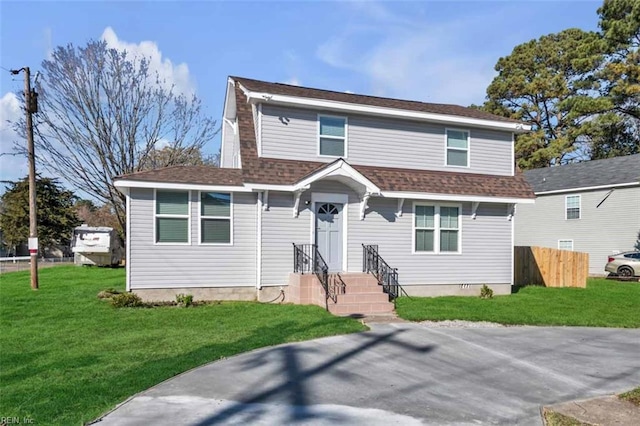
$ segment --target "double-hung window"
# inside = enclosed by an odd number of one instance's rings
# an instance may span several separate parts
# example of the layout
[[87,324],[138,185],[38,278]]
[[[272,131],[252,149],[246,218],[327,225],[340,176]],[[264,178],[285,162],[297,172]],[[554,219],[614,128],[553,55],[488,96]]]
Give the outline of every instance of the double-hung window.
[[200,244],[231,244],[232,240],[232,228],[231,209],[232,201],[230,193],[204,192],[200,192]]
[[460,220],[461,206],[423,205],[416,204],[414,210],[414,251],[417,253],[460,253]]
[[469,167],[469,131],[446,129],[446,166],[454,166]]
[[190,240],[189,237],[189,191],[182,191],[156,190],[155,211],[155,243],[167,243],[188,244]]
[[318,134],[319,145],[318,149],[319,155],[323,156],[346,157],[346,148],[347,142],[346,133],[347,121],[346,117],[327,116],[319,115],[318,118],[318,126],[319,136]]
[[565,200],[566,220],[575,219],[580,219],[581,215],[581,195],[572,195],[570,196],[566,196]]
[[435,222],[435,206],[429,206],[417,205],[415,208],[415,251],[426,252],[434,252],[435,231],[436,227]]

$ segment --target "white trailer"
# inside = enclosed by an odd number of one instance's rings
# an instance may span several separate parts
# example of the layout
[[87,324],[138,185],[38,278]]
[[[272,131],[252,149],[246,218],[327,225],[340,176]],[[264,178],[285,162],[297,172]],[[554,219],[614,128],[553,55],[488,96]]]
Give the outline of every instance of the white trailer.
[[123,258],[124,251],[120,243],[120,239],[114,229],[109,227],[90,227],[85,224],[74,229],[72,244],[72,248],[75,263],[79,265],[87,265],[110,266],[119,265]]

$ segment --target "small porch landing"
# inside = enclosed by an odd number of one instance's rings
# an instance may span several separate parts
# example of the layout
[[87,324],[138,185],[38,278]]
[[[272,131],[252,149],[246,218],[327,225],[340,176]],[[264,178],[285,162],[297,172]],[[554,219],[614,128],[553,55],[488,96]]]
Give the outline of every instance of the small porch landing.
[[395,304],[389,301],[389,295],[383,292],[382,287],[374,276],[366,273],[330,273],[328,279],[329,297],[327,298],[323,287],[315,274],[290,273],[289,278],[288,296],[290,302],[298,304],[311,304],[323,307],[335,315],[347,316],[352,315],[372,315],[393,313]]

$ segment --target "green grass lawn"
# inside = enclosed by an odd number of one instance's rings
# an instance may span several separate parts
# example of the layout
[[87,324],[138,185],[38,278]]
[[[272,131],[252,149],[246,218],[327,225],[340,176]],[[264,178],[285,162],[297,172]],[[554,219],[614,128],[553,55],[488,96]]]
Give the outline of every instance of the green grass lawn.
[[399,316],[410,321],[436,320],[449,320],[490,321],[504,324],[617,327],[634,328],[640,327],[640,283],[619,282],[602,279],[589,279],[587,288],[548,288],[536,286],[530,286],[519,289],[517,293],[505,296],[496,296],[492,299],[482,299],[474,297],[399,298],[396,303],[396,309]]
[[114,309],[105,301],[96,298],[98,291],[109,288],[124,289],[124,271],[120,269],[86,268],[67,266],[40,270],[40,291],[30,290],[28,271],[0,275],[0,412],[3,417],[30,417],[36,424],[51,424],[76,425],[93,419],[128,397],[175,375],[205,363],[260,347],[364,330],[364,326],[353,319],[334,317],[319,307],[232,302],[187,308],[166,307]]

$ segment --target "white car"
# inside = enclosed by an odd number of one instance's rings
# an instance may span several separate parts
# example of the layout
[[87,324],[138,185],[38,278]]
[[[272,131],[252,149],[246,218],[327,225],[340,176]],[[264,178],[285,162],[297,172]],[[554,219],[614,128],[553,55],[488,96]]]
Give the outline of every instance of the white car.
[[605,267],[605,271],[612,273],[621,277],[629,277],[640,276],[640,251],[632,251],[628,252],[625,252],[614,255],[608,257],[608,262]]

